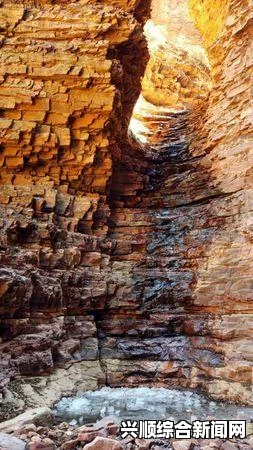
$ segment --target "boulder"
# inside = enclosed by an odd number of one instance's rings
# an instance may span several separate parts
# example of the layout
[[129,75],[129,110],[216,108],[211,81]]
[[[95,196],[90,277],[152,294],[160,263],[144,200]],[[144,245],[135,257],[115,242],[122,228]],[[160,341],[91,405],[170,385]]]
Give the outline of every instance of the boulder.
[[87,444],[82,448],[85,450],[123,450],[123,447],[120,442],[116,441],[112,439],[101,437],[96,437],[91,443]]
[[191,448],[191,444],[192,444],[191,440],[181,440],[173,442],[173,450],[189,450]]
[[62,450],[75,450],[76,447],[79,443],[79,439],[73,439],[69,441],[66,441],[66,442],[62,444],[61,449]]
[[0,450],[26,450],[28,449],[27,444],[23,441],[17,438],[5,433],[0,432]]
[[51,439],[47,438],[41,439],[43,438],[35,437],[29,444],[28,449],[31,450],[55,450],[56,448],[55,444],[54,443]]
[[28,424],[34,424],[37,426],[46,426],[52,424],[53,415],[51,409],[47,407],[42,407],[38,408],[32,409],[12,419],[0,423],[0,431],[8,433],[12,433],[17,431],[23,427]]

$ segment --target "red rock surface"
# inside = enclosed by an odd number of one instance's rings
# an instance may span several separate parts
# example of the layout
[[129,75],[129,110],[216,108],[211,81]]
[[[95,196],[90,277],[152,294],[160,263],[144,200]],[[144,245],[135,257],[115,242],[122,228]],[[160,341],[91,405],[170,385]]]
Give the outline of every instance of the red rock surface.
[[[76,2],[1,2],[0,136],[1,154],[0,308],[2,333],[1,351],[1,383],[7,404],[12,392],[23,401],[21,409],[31,402],[41,403],[41,395],[51,387],[58,396],[63,390],[82,389],[105,383],[114,386],[148,384],[199,388],[216,397],[252,404],[252,359],[252,245],[251,226],[252,170],[250,90],[250,2],[246,0],[230,0],[217,9],[215,0],[190,1],[191,20],[187,14],[185,1],[153,3],[153,23],[165,30],[166,42],[152,53],[142,82],[143,96],[154,105],[143,103],[133,116],[146,128],[145,145],[127,137],[127,127],[141,88],[140,82],[147,63],[148,53],[142,27],[149,14],[149,2],[103,1],[82,1]],[[24,390],[13,378],[49,375],[45,380],[29,378]],[[203,60],[203,47],[197,57],[195,51],[203,43],[211,68]],[[39,386],[32,392],[28,386],[33,382]]]
[[[209,450],[209,448],[223,450],[250,450],[252,447],[252,438],[228,440],[220,439],[141,439],[130,436],[122,439],[119,432],[119,426],[108,419],[104,419],[99,422],[79,428],[71,426],[64,422],[54,427],[51,426],[37,427],[33,424],[27,424],[26,428],[21,428],[12,436],[4,433],[0,433],[0,445],[6,442],[13,443],[17,442],[18,446],[14,450],[93,450],[185,450]],[[88,435],[88,438],[83,439],[82,434]],[[99,434],[102,433],[103,437]]]

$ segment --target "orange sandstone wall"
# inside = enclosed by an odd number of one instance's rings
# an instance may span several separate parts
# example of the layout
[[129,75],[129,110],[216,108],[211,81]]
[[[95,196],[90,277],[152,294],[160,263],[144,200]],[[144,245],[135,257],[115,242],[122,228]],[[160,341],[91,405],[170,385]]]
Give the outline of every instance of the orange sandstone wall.
[[[110,269],[109,257],[112,244],[107,238],[109,208],[107,198],[110,183],[113,153],[117,154],[118,142],[124,138],[128,118],[140,91],[140,79],[147,59],[146,44],[140,24],[134,17],[136,1],[94,2],[25,2],[5,1],[0,4],[1,29],[0,118],[0,173],[1,245],[0,256],[1,268],[0,281],[1,345],[1,386],[17,375],[38,375],[52,372],[53,366],[64,367],[65,362],[69,367],[74,361],[81,364],[73,371],[81,384],[87,381],[96,385],[99,378],[104,383],[104,375],[98,362],[98,345],[94,311],[104,308],[107,289],[106,275]],[[74,385],[75,376],[71,372],[67,382],[64,368],[59,370],[58,385],[66,383],[66,388]],[[143,16],[148,15],[148,1],[141,8]],[[136,16],[140,15],[140,8],[136,8]]]
[[253,163],[252,140],[252,78],[251,74],[252,56],[252,3],[246,0],[236,1],[213,2],[206,0],[202,2],[190,1],[191,11],[198,27],[204,36],[205,44],[212,70],[213,86],[210,96],[204,127],[207,138],[203,146],[206,155],[203,159],[203,165],[208,169],[211,181],[207,189],[212,189],[212,195],[224,196],[224,203],[229,205],[222,211],[216,209],[216,214],[226,222],[222,233],[216,233],[207,252],[207,264],[201,268],[196,286],[194,304],[197,308],[208,307],[222,314],[226,311],[227,315],[220,323],[220,329],[228,327],[222,346],[225,352],[225,367],[214,370],[217,377],[209,391],[216,394],[223,390],[235,400],[240,388],[238,383],[248,382],[252,388],[252,311],[253,289],[252,283],[253,261],[251,226],[252,228],[252,171]]

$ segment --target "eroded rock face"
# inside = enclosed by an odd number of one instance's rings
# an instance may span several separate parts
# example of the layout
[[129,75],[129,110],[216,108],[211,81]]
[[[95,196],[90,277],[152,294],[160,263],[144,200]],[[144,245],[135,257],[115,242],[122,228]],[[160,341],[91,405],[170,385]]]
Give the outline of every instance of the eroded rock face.
[[[51,389],[53,400],[64,390],[92,388],[105,383],[116,386],[146,384],[200,388],[214,396],[251,403],[252,347],[250,329],[252,290],[251,281],[250,226],[252,189],[250,182],[252,158],[249,141],[250,121],[250,22],[249,1],[227,1],[219,16],[211,1],[190,1],[191,19],[187,16],[187,40],[195,28],[193,46],[199,45],[203,34],[211,70],[199,60],[194,70],[192,53],[186,48],[186,69],[180,52],[176,49],[169,62],[174,64],[169,74],[166,64],[158,70],[161,47],[152,54],[143,80],[143,104],[133,115],[144,127],[145,145],[127,138],[127,127],[141,88],[140,83],[148,58],[141,22],[145,22],[149,9],[148,4],[122,1],[91,2],[18,4],[4,1],[0,8],[2,17],[0,102],[1,154],[1,240],[0,305],[2,333],[1,352],[1,385],[5,386],[18,375],[38,378],[9,385],[14,396],[23,397],[20,410],[29,402],[51,404],[47,391]],[[158,26],[166,26],[167,40],[172,24],[175,37],[179,32],[187,2],[179,1],[173,4],[174,17],[170,24],[165,2],[154,3],[153,21]],[[173,86],[177,87],[177,97],[168,98]],[[199,97],[195,97],[199,79],[201,90]],[[198,11],[203,9],[204,19],[200,20]],[[210,24],[210,34],[203,29]]]
[[[124,133],[128,117],[140,91],[140,76],[143,72],[147,58],[146,43],[139,23],[133,16],[141,13],[135,2],[95,2],[91,4],[84,1],[54,5],[42,2],[18,4],[4,1],[1,5],[2,28],[1,57],[1,187],[1,316],[2,320],[1,367],[1,381],[4,385],[14,375],[38,375],[51,373],[56,361],[60,371],[79,361],[80,365],[73,372],[81,382],[90,377],[90,365],[93,369],[93,378],[104,383],[104,378],[95,367],[98,356],[98,342],[94,314],[104,309],[107,292],[107,282],[112,244],[107,236],[109,211],[107,195],[112,165],[112,148],[117,153],[117,142]],[[148,1],[141,9],[143,20],[148,12]],[[58,384],[62,385],[63,374],[59,374]],[[83,360],[88,360],[84,370]]]
[[[147,104],[144,93],[134,112],[135,122],[131,131],[135,134],[135,124],[142,145],[136,146],[134,154],[125,150],[114,172],[112,192],[114,200],[112,236],[135,249],[131,257],[114,256],[113,261],[125,259],[132,277],[132,289],[128,286],[129,304],[136,302],[137,317],[128,319],[132,330],[126,330],[126,318],[117,316],[115,327],[109,326],[112,338],[108,341],[108,317],[105,325],[104,342],[107,357],[114,350],[118,358],[124,360],[122,376],[118,375],[120,363],[115,364],[115,359],[107,363],[110,382],[119,385],[127,374],[130,383],[146,382],[167,383],[173,385],[203,387],[213,395],[252,402],[251,384],[252,370],[251,339],[250,335],[252,288],[250,277],[252,270],[252,257],[250,253],[250,227],[252,187],[249,180],[252,155],[249,143],[250,111],[245,105],[249,103],[249,44],[250,40],[247,3],[230,2],[227,19],[213,27],[213,41],[209,35],[205,44],[210,63],[213,83],[209,98],[192,107],[178,109],[178,101],[168,107]],[[205,1],[203,7],[208,13],[208,19],[212,23],[213,8]],[[140,319],[139,303],[146,319],[144,328]],[[133,368],[129,356],[132,351],[138,369]],[[159,63],[154,57],[152,64],[157,67],[159,84]],[[144,80],[144,87],[151,83],[148,70],[148,80]],[[141,247],[141,259],[136,260]],[[156,84],[155,69],[152,78]],[[172,71],[171,82],[176,81]],[[207,20],[202,21],[204,29]]]
[[152,104],[170,107],[178,111],[185,109],[197,108],[208,96],[211,84],[210,76],[209,72],[210,70],[208,58],[203,47],[202,37],[189,14],[188,0],[178,0],[166,2],[159,0],[153,0],[152,5],[152,19],[148,21],[145,27],[145,32],[149,45],[149,51],[150,57],[142,84],[142,94],[144,98]]

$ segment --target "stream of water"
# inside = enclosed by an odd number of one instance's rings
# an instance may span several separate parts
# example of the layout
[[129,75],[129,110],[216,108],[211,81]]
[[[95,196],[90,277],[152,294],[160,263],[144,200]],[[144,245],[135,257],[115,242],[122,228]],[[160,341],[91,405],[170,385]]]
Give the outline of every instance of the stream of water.
[[67,398],[62,398],[55,406],[55,415],[57,420],[66,420],[74,425],[94,422],[108,416],[114,417],[119,420],[127,419],[146,420],[164,420],[168,419],[175,420],[185,420],[192,421],[197,419],[202,420],[221,419],[225,420],[240,419],[251,420],[253,417],[253,408],[213,401],[202,395],[189,391],[184,391],[161,388],[150,388],[146,387],[130,388],[114,388],[104,387],[95,391],[87,391],[82,396]]

